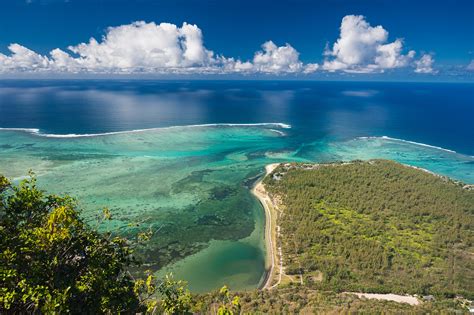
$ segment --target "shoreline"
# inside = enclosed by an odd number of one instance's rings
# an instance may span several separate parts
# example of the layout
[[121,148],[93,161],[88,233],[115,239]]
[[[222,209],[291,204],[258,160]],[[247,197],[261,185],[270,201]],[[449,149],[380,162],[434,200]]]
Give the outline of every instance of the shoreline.
[[[265,239],[266,254],[265,265],[265,273],[264,278],[258,288],[259,289],[269,289],[275,275],[275,262],[279,260],[277,253],[277,237],[276,224],[277,214],[274,208],[273,203],[268,195],[262,182],[264,178],[270,174],[281,163],[273,163],[265,166],[266,173],[258,181],[251,190],[252,194],[258,199],[264,210],[265,214],[265,233],[264,231]],[[281,277],[281,271],[282,265],[280,260],[280,275]]]

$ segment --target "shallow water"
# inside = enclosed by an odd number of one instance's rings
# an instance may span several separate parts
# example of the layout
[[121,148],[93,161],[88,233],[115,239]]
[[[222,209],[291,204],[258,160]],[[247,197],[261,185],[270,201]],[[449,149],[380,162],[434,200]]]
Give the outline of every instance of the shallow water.
[[[92,223],[102,207],[109,206],[114,218],[102,229],[113,229],[127,235],[150,229],[157,231],[142,255],[149,268],[156,269],[170,263],[165,270],[189,281],[190,288],[199,291],[213,289],[225,283],[239,289],[255,288],[264,273],[263,211],[244,184],[245,179],[257,176],[267,161],[265,153],[286,148],[281,132],[274,132],[273,128],[285,130],[278,125],[254,126],[201,126],[158,129],[147,131],[88,137],[57,138],[40,136],[26,132],[4,130],[0,133],[2,172],[13,178],[21,178],[30,167],[37,173],[39,185],[48,191],[66,193],[77,197],[83,210],[83,216]],[[141,223],[139,228],[128,226],[137,222]],[[286,160],[283,154],[279,160]],[[184,260],[180,259],[196,253]]]
[[[248,188],[268,163],[284,161],[322,161],[385,158],[420,167],[470,183],[474,183],[473,131],[470,125],[474,110],[471,103],[472,85],[407,85],[359,84],[259,83],[252,85],[246,82],[146,83],[86,82],[40,83],[11,82],[0,84],[0,128],[38,128],[38,130],[0,130],[0,172],[19,181],[31,168],[37,173],[39,186],[51,192],[68,193],[78,198],[85,219],[92,223],[102,207],[110,207],[114,219],[101,228],[132,236],[140,231],[152,229],[156,232],[142,255],[148,266],[160,275],[169,272],[187,281],[193,291],[208,291],[227,283],[232,289],[249,289],[257,287],[263,278],[265,258],[263,210]],[[442,102],[451,98],[450,110],[444,108]],[[371,93],[348,93],[370,89]],[[280,123],[248,125],[267,121]],[[440,128],[448,132],[440,136]],[[129,225],[138,222],[140,227]]]

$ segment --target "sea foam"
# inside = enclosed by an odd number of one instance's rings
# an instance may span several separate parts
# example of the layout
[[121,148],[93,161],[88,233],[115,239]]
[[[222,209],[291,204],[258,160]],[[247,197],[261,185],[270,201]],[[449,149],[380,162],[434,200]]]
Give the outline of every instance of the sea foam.
[[188,128],[211,127],[261,127],[265,126],[277,128],[287,129],[291,128],[291,125],[283,123],[248,123],[244,124],[232,123],[216,123],[214,124],[206,124],[184,125],[151,128],[143,129],[139,129],[124,131],[120,131],[100,133],[86,134],[55,134],[41,133],[40,129],[34,128],[0,128],[0,131],[16,131],[25,132],[33,134],[44,137],[55,138],[72,138],[93,137],[106,136],[111,135],[126,134],[139,133],[153,131],[173,129]]
[[407,143],[419,146],[427,147],[428,148],[440,150],[452,153],[459,154],[456,151],[437,146],[435,146],[423,143],[400,139],[387,136],[367,136],[363,137],[359,137],[356,139],[381,139],[399,142]]
[[38,134],[39,133],[39,129],[35,128],[0,128],[0,131],[18,131],[32,133]]

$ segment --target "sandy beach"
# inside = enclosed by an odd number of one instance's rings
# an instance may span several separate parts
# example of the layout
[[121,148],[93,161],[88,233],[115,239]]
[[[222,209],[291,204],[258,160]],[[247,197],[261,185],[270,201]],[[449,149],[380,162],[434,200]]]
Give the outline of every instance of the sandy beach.
[[[281,255],[281,249],[277,249],[277,218],[278,214],[274,206],[272,201],[268,195],[262,182],[263,178],[253,187],[252,192],[258,199],[264,208],[265,214],[265,230],[266,254],[266,267],[267,273],[265,279],[261,285],[261,289],[266,289],[271,288],[274,279],[277,273],[279,274],[279,280],[281,280],[282,263],[279,257],[279,250]],[[280,163],[275,163],[273,164],[266,165],[266,176],[272,172]],[[279,267],[279,270],[275,270],[275,266],[277,263]],[[273,285],[273,287],[277,285],[279,281]]]

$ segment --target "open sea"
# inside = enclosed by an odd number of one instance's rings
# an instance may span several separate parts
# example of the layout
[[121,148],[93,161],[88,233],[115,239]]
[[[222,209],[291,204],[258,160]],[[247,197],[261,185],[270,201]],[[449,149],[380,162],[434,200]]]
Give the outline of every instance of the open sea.
[[192,291],[203,292],[228,284],[232,290],[255,289],[263,280],[265,268],[264,211],[249,189],[268,163],[288,161],[324,162],[342,160],[385,158],[420,167],[474,185],[474,83],[405,83],[274,81],[32,81],[2,80],[0,84],[0,173],[18,182],[31,169],[37,174],[39,187],[53,193],[66,193],[78,198],[84,219],[92,223],[105,205],[111,209],[114,218],[104,228],[129,236],[150,229],[157,232],[140,254],[147,267],[160,275],[170,272],[177,278],[187,280]]

